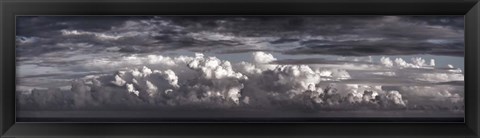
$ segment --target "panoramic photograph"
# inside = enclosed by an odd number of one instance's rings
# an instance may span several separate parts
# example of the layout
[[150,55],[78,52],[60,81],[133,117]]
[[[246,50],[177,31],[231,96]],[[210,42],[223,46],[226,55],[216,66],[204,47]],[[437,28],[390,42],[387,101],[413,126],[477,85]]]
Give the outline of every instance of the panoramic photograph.
[[112,118],[116,121],[145,121],[220,120],[256,118],[260,120],[313,118],[326,121],[330,118],[362,118],[366,120],[373,118],[459,118],[463,122],[465,106],[464,72],[464,16],[340,16],[16,16],[16,120],[22,122],[75,121],[104,121]]

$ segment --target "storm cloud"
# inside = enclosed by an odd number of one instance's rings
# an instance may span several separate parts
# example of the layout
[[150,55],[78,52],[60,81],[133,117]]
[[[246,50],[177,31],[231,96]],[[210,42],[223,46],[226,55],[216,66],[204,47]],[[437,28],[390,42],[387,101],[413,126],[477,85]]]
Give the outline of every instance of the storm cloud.
[[[106,17],[88,16],[74,17],[52,16],[42,17],[19,16],[17,27],[17,52],[22,56],[36,56],[49,53],[74,51],[83,52],[101,52],[107,50],[127,53],[150,52],[180,49],[186,49],[200,52],[228,50],[233,53],[231,47],[243,47],[236,49],[241,51],[245,49],[270,50],[274,49],[285,54],[326,54],[348,56],[395,55],[404,55],[427,54],[440,55],[463,56],[464,45],[463,38],[464,33],[463,26],[463,17],[455,16],[350,16],[250,16],[221,16],[217,17],[189,16],[182,17],[170,16],[152,17],[148,16],[132,17],[118,16]],[[81,47],[85,47],[90,45],[95,45],[86,51],[82,51]]]

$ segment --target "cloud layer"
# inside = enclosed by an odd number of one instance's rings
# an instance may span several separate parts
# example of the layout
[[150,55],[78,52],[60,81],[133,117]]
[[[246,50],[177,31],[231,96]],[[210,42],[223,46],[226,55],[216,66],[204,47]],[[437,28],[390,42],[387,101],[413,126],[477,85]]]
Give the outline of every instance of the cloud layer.
[[[364,109],[379,110],[463,110],[463,86],[439,85],[435,82],[463,81],[463,75],[453,68],[440,73],[434,73],[437,69],[420,58],[412,58],[411,63],[398,58],[394,61],[388,58],[382,58],[379,64],[367,64],[371,70],[359,73],[336,68],[325,68],[313,65],[275,64],[277,60],[272,54],[261,52],[253,52],[252,56],[253,62],[242,62],[234,63],[198,53],[194,56],[181,56],[171,57],[159,55],[151,55],[143,57],[126,57],[121,60],[106,60],[87,66],[110,67],[119,63],[143,66],[117,71],[113,74],[89,75],[72,81],[70,88],[33,89],[29,91],[19,91],[19,97],[20,109],[30,110],[63,109],[98,109],[119,108],[134,109],[167,108],[171,107],[192,109],[224,109],[239,108],[243,109],[258,108],[271,110],[287,108],[310,110],[314,111],[333,110],[360,110]],[[365,79],[360,82],[355,82],[357,74],[368,75],[372,77],[376,76],[393,82],[377,82],[373,79]],[[414,82],[407,83],[401,80],[409,80]],[[352,66],[347,64],[339,64],[343,66]],[[415,70],[415,74],[410,73]]]
[[17,54],[23,57],[39,56],[62,52],[74,51],[84,53],[114,52],[127,53],[150,53],[154,51],[164,51],[180,49],[186,49],[199,52],[234,53],[256,50],[267,51],[274,51],[286,54],[319,54],[349,56],[396,55],[409,55],[424,54],[457,56],[464,57],[464,43],[463,16],[274,16],[221,16],[217,17],[191,16],[153,16],[131,17],[124,16],[110,17],[66,17],[60,16],[46,17],[18,16],[17,27]]

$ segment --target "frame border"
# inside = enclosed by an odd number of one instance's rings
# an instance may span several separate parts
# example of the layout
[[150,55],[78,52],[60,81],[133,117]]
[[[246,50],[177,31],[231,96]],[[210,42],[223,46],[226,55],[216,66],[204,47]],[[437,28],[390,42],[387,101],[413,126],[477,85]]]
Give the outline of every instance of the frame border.
[[[349,137],[353,136],[400,137],[479,137],[480,128],[479,111],[479,64],[480,44],[479,40],[480,26],[480,2],[476,0],[349,0],[237,0],[206,0],[202,1],[191,0],[81,0],[0,0],[0,18],[1,22],[0,35],[0,68],[0,90],[0,137],[60,136],[130,136],[135,137],[158,136],[170,137],[209,136],[229,136],[234,137],[251,136],[314,137]],[[15,16],[20,15],[163,15],[161,14],[178,15],[313,15],[425,15],[465,15],[465,86],[466,90],[465,97],[465,123],[80,123],[15,123],[15,80],[15,51]]]

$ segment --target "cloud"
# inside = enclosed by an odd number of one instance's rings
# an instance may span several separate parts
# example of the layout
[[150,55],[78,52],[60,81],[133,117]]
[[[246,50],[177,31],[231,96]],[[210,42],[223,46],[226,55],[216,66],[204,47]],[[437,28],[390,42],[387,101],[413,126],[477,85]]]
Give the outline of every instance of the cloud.
[[432,82],[438,82],[455,81],[463,81],[464,79],[464,75],[462,74],[457,74],[437,73],[436,74],[432,73],[424,73],[426,74],[421,74],[421,76],[417,76],[419,77],[416,79],[420,80]]
[[[387,40],[388,42],[381,43],[379,42],[364,44],[361,42],[342,42],[342,44],[322,44],[306,46],[302,46],[288,50],[286,50],[282,53],[287,54],[297,55],[302,54],[320,54],[329,55],[352,56],[361,56],[384,55],[409,55],[422,54],[443,55],[464,57],[464,43],[446,44],[440,44],[412,43],[390,43],[393,41]],[[408,40],[404,41],[408,42]]]
[[120,68],[132,68],[146,66],[150,66],[162,68],[168,68],[177,66],[182,65],[186,65],[190,61],[194,60],[194,57],[183,56],[179,56],[174,58],[166,56],[158,55],[129,55],[125,56],[110,58],[109,57],[103,58],[98,58],[87,60],[83,65],[79,65],[79,68],[84,68],[90,70],[95,70],[114,71]]
[[402,100],[402,95],[397,91],[391,91],[387,94],[387,98],[395,103],[395,104],[400,105],[406,106],[404,105],[406,105],[404,100]]
[[[437,86],[408,86],[400,87],[400,90],[406,92],[402,95],[408,98],[412,109],[444,109],[442,110],[449,109],[456,109],[463,108],[464,105],[463,100],[463,90],[464,92],[463,86],[454,86],[454,87],[446,85],[441,85]],[[430,99],[426,102],[425,99]]]
[[253,53],[254,61],[257,63],[268,63],[276,60],[276,58],[274,58],[272,54],[270,54],[262,52],[255,52]]
[[[85,66],[105,67],[111,70],[118,69],[113,73],[90,75],[74,79],[70,88],[49,88],[45,89],[35,88],[30,91],[18,92],[18,101],[20,110],[79,109],[155,109],[170,108],[205,109],[258,108],[268,110],[290,108],[295,109],[300,108],[311,111],[334,110],[357,110],[361,109],[382,110],[392,110],[417,109],[430,110],[445,109],[452,110],[460,108],[463,103],[463,87],[446,84],[452,81],[462,81],[463,77],[454,72],[444,71],[440,73],[433,73],[436,69],[425,63],[423,59],[413,58],[412,63],[404,62],[397,64],[390,60],[392,66],[373,68],[369,73],[362,70],[349,70],[334,68],[325,68],[321,66],[288,64],[274,64],[278,59],[269,53],[255,51],[252,55],[252,62],[245,61],[236,63],[198,53],[193,56],[177,56],[173,57],[160,55],[136,56],[128,56],[115,60],[101,60]],[[397,81],[408,80],[414,83],[444,83],[436,85],[393,85],[385,80]],[[419,74],[425,75],[425,80],[412,80],[408,78],[414,76],[418,78]],[[365,78],[376,78],[372,76],[377,76],[380,83],[376,84]],[[411,73],[414,68],[417,74],[405,75],[404,69]],[[388,57],[384,57],[379,62],[387,62]],[[440,77],[433,77],[425,74],[437,74]],[[452,75],[452,77],[443,77],[442,73]],[[358,79],[359,75],[366,75],[363,79]],[[356,78],[362,82],[355,82]]]
[[[141,16],[137,17],[123,16],[71,16],[57,16],[53,17],[35,16],[22,16],[17,18],[17,54],[22,57],[49,57],[48,53],[55,53],[74,52],[78,54],[93,53],[102,53],[113,46],[121,49],[109,52],[128,53],[153,53],[161,51],[186,50],[197,52],[204,52],[233,53],[251,51],[275,51],[286,54],[298,55],[309,54],[318,54],[348,56],[397,55],[431,54],[433,55],[464,56],[463,16],[283,16],[279,17],[251,16],[246,17],[238,16],[224,16],[218,17],[198,16]],[[75,48],[58,45],[60,43],[82,44],[95,45],[86,51],[85,48]]]
[[276,60],[270,63],[275,64],[339,64],[337,65],[346,64],[361,64],[365,65],[372,64],[370,65],[375,65],[377,64],[367,61],[358,61],[340,60],[330,60],[322,58],[306,58],[302,59],[286,59]]

